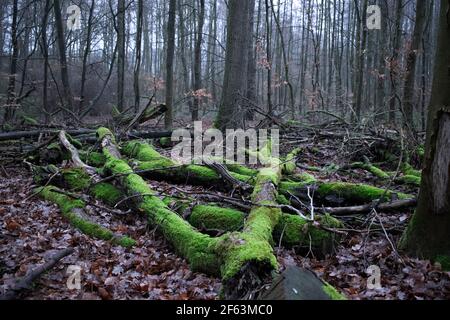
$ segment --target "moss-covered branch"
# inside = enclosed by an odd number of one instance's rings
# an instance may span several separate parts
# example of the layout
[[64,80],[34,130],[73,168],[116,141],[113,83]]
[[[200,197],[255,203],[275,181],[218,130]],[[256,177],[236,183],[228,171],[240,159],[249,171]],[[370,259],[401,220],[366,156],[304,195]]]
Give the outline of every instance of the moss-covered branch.
[[56,188],[52,186],[47,186],[38,188],[34,191],[46,200],[54,203],[58,205],[64,217],[75,227],[85,234],[100,239],[110,241],[114,244],[126,247],[134,246],[137,243],[132,239],[126,236],[118,235],[106,228],[90,220],[84,209],[86,205],[82,200],[74,198],[62,193]]
[[[132,169],[124,160],[120,159],[120,154],[115,145],[114,138],[110,131],[104,128],[100,128],[97,133],[101,143],[106,160],[105,168],[110,174],[117,175],[117,180],[123,189],[129,196],[133,196],[134,205],[137,210],[146,214],[150,223],[158,228],[179,254],[186,258],[190,264],[192,269],[212,274],[218,274],[219,268],[219,264],[215,252],[215,248],[219,240],[210,237],[199,232],[180,216],[169,209],[165,203],[154,194],[154,192],[142,178],[141,176],[134,174]],[[139,198],[135,195],[141,195]]]
[[[273,232],[273,236],[276,243],[281,242],[284,247],[298,247],[311,248],[315,253],[324,254],[329,252],[333,245],[337,240],[334,233],[326,231],[321,227],[330,228],[338,228],[343,226],[339,220],[327,215],[317,217],[316,223],[308,221],[296,215],[282,214],[280,221],[275,227]],[[192,212],[188,220],[194,227],[214,230],[231,231],[239,231],[244,227],[245,213],[237,210],[208,205],[197,205],[192,208]]]

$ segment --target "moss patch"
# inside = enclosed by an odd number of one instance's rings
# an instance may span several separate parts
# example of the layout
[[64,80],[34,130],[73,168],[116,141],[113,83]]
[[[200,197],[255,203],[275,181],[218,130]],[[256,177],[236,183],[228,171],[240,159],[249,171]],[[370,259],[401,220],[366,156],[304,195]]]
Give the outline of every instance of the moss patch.
[[213,206],[199,205],[194,207],[190,216],[189,221],[194,227],[221,230],[226,231],[236,231],[243,227],[244,223],[244,214],[241,212],[233,209],[227,208],[221,208]]
[[323,183],[319,185],[317,192],[322,198],[326,198],[327,196],[334,195],[344,198],[348,203],[363,204],[382,198],[384,194],[384,202],[392,198],[395,194],[400,199],[408,199],[413,197],[407,194],[392,192],[394,191],[387,191],[386,194],[384,189],[362,184],[356,184],[337,182],[332,182],[328,183]]
[[331,299],[332,300],[347,300],[347,299],[344,295],[340,293],[332,286],[328,283],[325,282],[324,286],[322,287],[324,291]]

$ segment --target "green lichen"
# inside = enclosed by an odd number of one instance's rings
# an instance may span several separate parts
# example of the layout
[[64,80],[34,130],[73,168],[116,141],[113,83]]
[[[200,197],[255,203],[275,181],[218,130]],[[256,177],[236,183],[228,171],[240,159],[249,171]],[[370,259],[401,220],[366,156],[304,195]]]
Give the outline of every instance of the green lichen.
[[81,200],[70,197],[57,191],[57,189],[52,186],[37,188],[35,192],[45,199],[52,202],[56,203],[59,207],[64,217],[76,228],[85,234],[100,239],[110,241],[114,244],[126,247],[130,247],[136,245],[136,242],[132,239],[126,236],[117,236],[110,230],[101,226],[98,224],[91,221],[87,218],[82,217],[80,211],[85,208],[85,203]]
[[329,283],[325,282],[322,288],[323,288],[324,292],[329,296],[331,300],[347,300],[347,299],[344,295],[340,293],[332,286]]
[[233,209],[227,208],[221,208],[213,206],[201,205],[196,205],[193,209],[191,214],[189,218],[189,222],[196,228],[203,228],[219,230],[226,231],[236,231],[240,229],[244,224],[244,214],[241,212]]

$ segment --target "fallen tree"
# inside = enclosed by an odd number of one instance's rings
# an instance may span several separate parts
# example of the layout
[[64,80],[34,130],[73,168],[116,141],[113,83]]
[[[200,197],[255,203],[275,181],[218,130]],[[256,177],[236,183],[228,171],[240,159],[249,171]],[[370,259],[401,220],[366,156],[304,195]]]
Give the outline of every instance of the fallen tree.
[[[366,204],[383,197],[382,201],[388,201],[393,198],[406,199],[413,198],[413,196],[375,187],[369,185],[337,182],[329,182],[317,181],[313,176],[305,174],[299,175],[293,175],[286,177],[294,180],[281,180],[279,184],[279,192],[289,199],[293,196],[308,200],[308,187],[314,196],[314,200],[319,203],[340,205],[344,204],[357,205]],[[131,158],[139,160],[135,162],[135,170],[142,176],[152,179],[183,183],[197,184],[207,186],[220,186],[223,182],[222,177],[215,171],[207,167],[199,165],[181,165],[168,158],[163,156],[159,153],[147,143],[133,141],[125,144],[122,149],[125,154]],[[245,175],[241,173],[252,173],[255,171],[251,169],[246,170],[244,166],[235,164],[225,164],[234,178],[243,182],[255,185],[256,181],[255,175]]]
[[157,197],[140,175],[135,174],[129,165],[122,159],[113,135],[108,129],[100,128],[97,133],[104,154],[106,158],[105,170],[112,175],[127,194],[132,197],[136,209],[146,214],[151,224],[157,226],[168,241],[174,246],[175,250],[187,259],[193,269],[211,273],[221,273],[224,287],[223,294],[225,298],[254,297],[254,290],[271,277],[271,271],[277,270],[277,262],[272,249],[272,233],[281,216],[281,209],[267,205],[276,204],[277,193],[276,188],[281,178],[281,167],[278,159],[271,159],[269,166],[259,170],[252,196],[252,201],[256,204],[252,209],[244,224],[243,232],[231,232],[217,238],[213,238],[199,232],[177,214],[169,209],[164,201]]

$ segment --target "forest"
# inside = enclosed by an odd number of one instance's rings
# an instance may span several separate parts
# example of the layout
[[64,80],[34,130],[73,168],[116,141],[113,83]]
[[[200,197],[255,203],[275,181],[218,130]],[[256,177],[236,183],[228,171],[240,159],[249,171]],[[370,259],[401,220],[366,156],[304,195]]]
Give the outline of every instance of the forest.
[[450,1],[443,0],[23,0],[0,0],[0,300],[450,300]]

